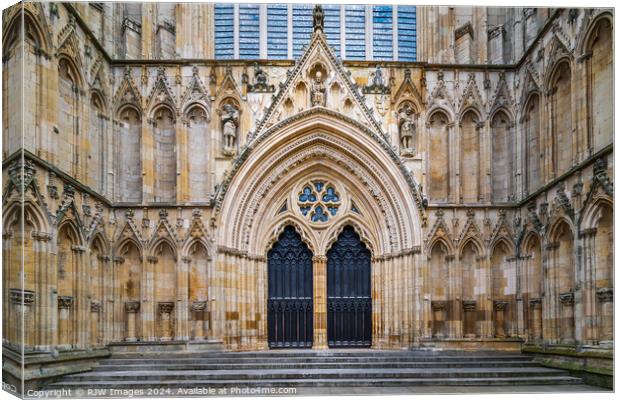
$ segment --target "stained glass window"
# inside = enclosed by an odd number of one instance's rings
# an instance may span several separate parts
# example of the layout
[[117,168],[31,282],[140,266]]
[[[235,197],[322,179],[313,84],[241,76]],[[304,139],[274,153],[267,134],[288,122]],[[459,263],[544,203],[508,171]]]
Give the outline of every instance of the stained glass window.
[[309,218],[312,222],[319,223],[327,222],[329,218],[336,215],[341,204],[341,198],[334,186],[323,181],[315,181],[305,185],[297,196],[299,209],[302,215]]

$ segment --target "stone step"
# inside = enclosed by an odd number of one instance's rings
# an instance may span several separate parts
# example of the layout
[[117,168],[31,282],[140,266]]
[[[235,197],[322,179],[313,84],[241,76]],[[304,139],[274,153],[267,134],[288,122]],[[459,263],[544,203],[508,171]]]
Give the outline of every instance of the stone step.
[[487,378],[539,376],[563,376],[569,374],[564,371],[539,367],[523,367],[521,368],[467,368],[457,369],[431,368],[409,369],[332,369],[298,370],[278,370],[274,369],[241,371],[237,370],[183,371],[166,370],[162,371],[142,371],[138,370],[120,371],[95,371],[66,376],[63,381],[94,381],[115,379],[119,381],[136,380],[152,380],[156,379],[163,382],[207,379],[212,380],[253,380],[292,379],[358,379],[362,380],[371,379],[394,378],[406,379],[421,378]]
[[527,358],[528,356],[516,352],[480,351],[465,352],[461,351],[413,350],[392,351],[361,349],[335,350],[331,349],[323,351],[300,349],[293,350],[287,349],[250,352],[215,352],[211,351],[199,352],[184,352],[180,351],[160,352],[136,352],[116,353],[110,358],[115,359],[136,359],[145,358],[154,359],[189,358],[210,358],[219,359],[224,358],[229,359],[234,358],[253,359],[251,358],[270,359],[293,358],[336,358],[340,357],[357,358],[394,358],[413,357],[417,359],[443,357],[475,358],[488,357],[497,358],[512,357]]
[[[582,384],[581,380],[575,377],[558,375],[550,375],[548,376],[502,377],[460,378],[373,378],[361,380],[355,379],[274,379],[255,381],[257,380],[215,380],[211,379],[179,381],[163,381],[155,379],[147,380],[135,380],[119,381],[114,379],[99,381],[64,381],[48,385],[46,389],[77,388],[100,389],[151,389],[156,388],[161,389],[172,388],[204,388],[233,387],[237,388],[250,387],[370,387],[393,386],[493,386],[528,385],[571,385]],[[172,395],[183,395],[183,392],[177,392]]]
[[367,362],[322,362],[306,363],[294,362],[250,363],[215,363],[203,360],[193,360],[191,363],[184,362],[150,363],[146,362],[121,364],[111,363],[105,363],[95,367],[94,371],[140,370],[144,371],[153,370],[207,370],[230,369],[304,369],[354,368],[358,367],[371,368],[475,368],[537,367],[540,365],[533,361],[501,361],[481,362],[477,361],[467,362]]
[[175,363],[201,363],[205,362],[216,363],[244,363],[263,364],[277,362],[302,363],[325,362],[343,363],[354,362],[364,362],[368,363],[375,362],[467,362],[471,361],[486,362],[521,361],[529,361],[533,358],[529,356],[510,356],[496,357],[466,356],[456,357],[458,356],[446,357],[442,356],[430,357],[403,356],[399,357],[308,357],[252,358],[230,357],[223,356],[216,358],[209,357],[179,358],[169,358],[163,359],[156,357],[149,357],[119,358],[115,357],[101,360],[101,365],[120,365],[148,363],[158,363],[162,364]]

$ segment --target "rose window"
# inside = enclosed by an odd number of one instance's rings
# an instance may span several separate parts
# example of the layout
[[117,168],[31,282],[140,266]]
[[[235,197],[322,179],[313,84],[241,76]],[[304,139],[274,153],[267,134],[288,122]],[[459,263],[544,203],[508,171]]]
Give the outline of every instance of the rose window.
[[327,184],[322,181],[317,181],[304,185],[298,196],[298,201],[299,209],[304,216],[308,218],[313,222],[320,223],[327,222],[331,217],[336,215],[341,204],[341,199],[335,188],[331,184]]

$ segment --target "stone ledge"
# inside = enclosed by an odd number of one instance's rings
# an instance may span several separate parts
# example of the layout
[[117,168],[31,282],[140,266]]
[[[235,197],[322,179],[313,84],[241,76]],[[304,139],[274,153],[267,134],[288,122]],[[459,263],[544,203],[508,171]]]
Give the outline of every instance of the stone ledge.
[[109,351],[113,354],[123,353],[164,352],[184,351],[203,350],[207,350],[219,351],[223,350],[222,340],[216,340],[190,341],[182,340],[173,340],[168,342],[154,341],[128,342],[114,342],[109,344],[108,347]]
[[534,360],[544,366],[562,369],[569,371],[571,375],[579,377],[583,379],[585,383],[603,387],[613,389],[613,349],[608,349],[591,347],[579,349],[574,347],[555,345],[542,346],[528,345],[523,347],[522,352],[526,354],[530,354],[534,355]]
[[17,388],[21,389],[21,381],[23,377],[24,391],[32,389],[38,389],[64,375],[92,370],[97,361],[110,355],[109,350],[104,348],[90,349],[81,349],[58,351],[31,351],[21,354],[13,348],[5,345],[3,349],[3,381],[12,384]]
[[461,350],[470,351],[483,350],[506,351],[520,352],[523,340],[519,338],[448,338],[446,339],[420,339],[420,348],[433,348],[441,350]]

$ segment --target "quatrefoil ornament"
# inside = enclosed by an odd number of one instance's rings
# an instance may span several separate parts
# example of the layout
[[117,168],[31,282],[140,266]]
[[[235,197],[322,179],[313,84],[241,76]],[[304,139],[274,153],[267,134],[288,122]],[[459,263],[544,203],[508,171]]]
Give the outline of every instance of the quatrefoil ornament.
[[303,216],[307,218],[312,222],[317,223],[325,223],[332,217],[336,215],[341,204],[341,199],[334,186],[323,181],[315,181],[304,185],[301,191],[298,195],[298,203],[299,209]]

